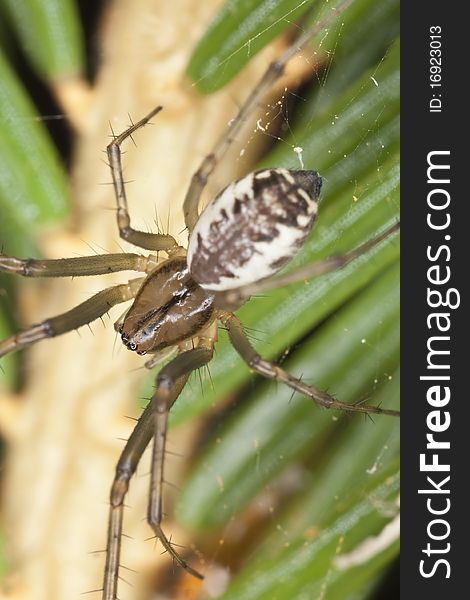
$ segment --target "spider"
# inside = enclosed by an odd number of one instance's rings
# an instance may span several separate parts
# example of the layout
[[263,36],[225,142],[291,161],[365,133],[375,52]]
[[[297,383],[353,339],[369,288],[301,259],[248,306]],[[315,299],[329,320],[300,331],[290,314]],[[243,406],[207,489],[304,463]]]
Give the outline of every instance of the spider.
[[48,261],[26,260],[5,256],[0,257],[0,270],[30,277],[60,277],[96,275],[127,270],[142,272],[145,276],[104,290],[66,313],[46,320],[0,342],[0,357],[39,341],[75,329],[100,317],[116,304],[132,300],[132,306],[115,325],[126,348],[141,355],[152,354],[145,366],[152,368],[173,350],[178,354],[156,375],[156,391],[125,446],[117,465],[111,491],[106,563],[103,588],[103,600],[113,600],[117,597],[124,502],[130,480],[147,445],[154,439],[153,446],[148,522],[165,549],[179,565],[195,576],[202,577],[178,552],[162,529],[162,487],[168,414],[192,372],[209,363],[213,354],[219,321],[227,329],[231,343],[250,368],[265,377],[279,381],[310,398],[320,406],[354,412],[398,415],[395,411],[360,405],[348,405],[290,375],[278,366],[260,357],[251,344],[234,312],[255,294],[341,268],[396,232],[398,223],[344,256],[336,256],[285,275],[275,274],[295,256],[309,234],[317,213],[322,178],[314,171],[267,169],[252,173],[226,187],[200,215],[199,200],[208,178],[225,153],[239,130],[253,112],[262,96],[281,75],[287,62],[317,31],[312,28],[271,65],[211,153],[207,155],[194,175],[184,201],[184,215],[189,238],[188,250],[180,246],[172,236],[138,231],[131,226],[121,166],[121,144],[163,108],[158,107],[114,139],[107,148],[117,202],[117,220],[120,237],[140,248],[168,255],[162,263],[154,253],[147,256],[127,253]]

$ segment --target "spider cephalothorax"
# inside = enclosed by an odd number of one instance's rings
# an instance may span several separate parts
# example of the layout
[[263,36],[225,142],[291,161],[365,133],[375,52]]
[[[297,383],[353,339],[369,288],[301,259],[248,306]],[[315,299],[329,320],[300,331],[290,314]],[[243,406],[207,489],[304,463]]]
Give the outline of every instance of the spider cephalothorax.
[[185,257],[169,258],[151,272],[142,285],[122,324],[118,328],[123,342],[127,348],[142,355],[148,352],[158,352],[197,335],[199,331],[208,326],[214,319],[214,307],[213,296],[198,285],[190,274]]

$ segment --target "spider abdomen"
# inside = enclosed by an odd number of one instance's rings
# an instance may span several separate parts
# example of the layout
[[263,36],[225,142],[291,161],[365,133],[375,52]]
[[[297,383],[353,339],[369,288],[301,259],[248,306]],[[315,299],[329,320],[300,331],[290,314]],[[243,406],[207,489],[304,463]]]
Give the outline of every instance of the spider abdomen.
[[321,185],[321,179],[315,171],[296,171],[284,169],[267,169],[252,173],[226,187],[202,213],[192,233],[188,249],[188,265],[192,276],[202,288],[217,291],[234,289],[257,281],[273,275],[295,256],[310,232],[316,216]]

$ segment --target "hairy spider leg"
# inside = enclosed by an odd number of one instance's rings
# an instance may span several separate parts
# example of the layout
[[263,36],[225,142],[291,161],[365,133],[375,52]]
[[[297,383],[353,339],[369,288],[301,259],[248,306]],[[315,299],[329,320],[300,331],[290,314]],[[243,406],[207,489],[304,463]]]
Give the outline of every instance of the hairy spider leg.
[[284,73],[286,65],[295,54],[306,46],[313,37],[323,30],[337,17],[338,13],[346,9],[351,0],[346,0],[328,14],[329,15],[298,37],[279,58],[271,63],[249,95],[234,118],[229,123],[226,129],[213,148],[211,152],[206,155],[193,175],[184,200],[183,208],[186,227],[187,227],[189,237],[199,217],[199,204],[202,193],[210,176],[235,139],[240,130],[254,112],[262,99],[276,82]]
[[183,374],[189,373],[198,369],[209,363],[213,357],[214,345],[212,341],[202,338],[196,348],[184,352],[176,357],[164,368],[160,372],[157,377],[157,392],[155,396],[155,428],[150,487],[150,495],[148,509],[148,521],[158,539],[176,562],[191,574],[202,579],[202,575],[192,568],[176,551],[162,530],[161,523],[163,514],[162,505],[162,499],[164,476],[164,460],[168,418],[169,412],[172,404],[170,392],[176,381]]
[[[143,453],[152,439],[155,429],[155,403],[153,398],[149,403],[139,419],[128,440],[119,458],[112,487],[109,513],[106,555],[106,561],[103,586],[103,599],[110,600],[117,598],[118,576],[120,561],[124,500],[129,486],[129,482],[139,463]],[[175,384],[172,390],[172,402],[174,402],[183,388],[190,374],[188,374],[179,379]]]
[[136,469],[142,455],[150,440],[154,438],[151,468],[150,494],[147,519],[155,534],[165,549],[177,563],[190,573],[199,578],[204,577],[190,566],[179,554],[161,528],[164,460],[168,417],[169,411],[178,397],[192,372],[211,361],[213,354],[213,340],[201,338],[197,347],[183,352],[177,356],[160,371],[156,377],[156,390],[149,404],[140,418],[127,443],[118,462],[110,496],[110,507],[105,570],[103,588],[103,600],[116,600],[119,576],[124,500],[129,487],[129,482]]
[[0,255],[0,271],[27,277],[42,277],[46,278],[61,277],[74,277],[98,275],[130,270],[149,273],[157,264],[157,259],[153,256],[147,257],[131,253],[119,253],[60,259],[41,260],[31,259],[21,259],[5,255]]
[[256,351],[249,341],[239,320],[233,313],[225,313],[220,316],[220,319],[227,329],[230,340],[237,352],[250,368],[261,375],[266,378],[275,380],[283,383],[292,389],[310,398],[318,405],[324,408],[334,409],[352,412],[359,412],[368,414],[372,413],[393,416],[399,416],[399,411],[383,409],[372,406],[352,405],[337,401],[329,394],[311,386],[307,385],[270,361],[263,359]]
[[149,233],[136,230],[131,227],[122,169],[121,154],[120,146],[125,139],[131,136],[134,132],[148,123],[152,117],[162,110],[161,105],[154,109],[145,117],[114,138],[107,147],[107,153],[111,170],[117,205],[117,221],[120,237],[136,246],[153,251],[166,251],[170,256],[180,249],[175,239],[169,235]]
[[391,226],[387,228],[378,235],[368,240],[359,246],[350,251],[343,254],[329,256],[323,260],[312,263],[288,273],[270,277],[241,287],[225,291],[216,292],[216,303],[219,308],[224,308],[227,310],[232,310],[247,300],[250,296],[274,289],[304,280],[308,280],[344,267],[354,260],[364,255],[376,246],[391,237],[400,230],[400,223],[396,222]]
[[8,353],[17,351],[43,339],[57,336],[78,328],[95,320],[107,313],[112,306],[130,300],[134,298],[144,278],[139,278],[130,281],[126,284],[122,284],[110,287],[97,293],[87,300],[68,311],[59,315],[45,320],[39,324],[30,327],[7,338],[0,343],[0,358]]

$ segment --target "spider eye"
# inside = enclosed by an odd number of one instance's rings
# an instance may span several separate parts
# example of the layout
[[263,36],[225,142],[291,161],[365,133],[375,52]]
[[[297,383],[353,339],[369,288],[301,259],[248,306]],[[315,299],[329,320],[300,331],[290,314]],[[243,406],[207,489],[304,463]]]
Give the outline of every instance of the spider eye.
[[124,332],[121,336],[121,338],[123,342],[129,350],[134,351],[137,349],[137,344],[134,342],[129,342],[129,335],[125,333]]

